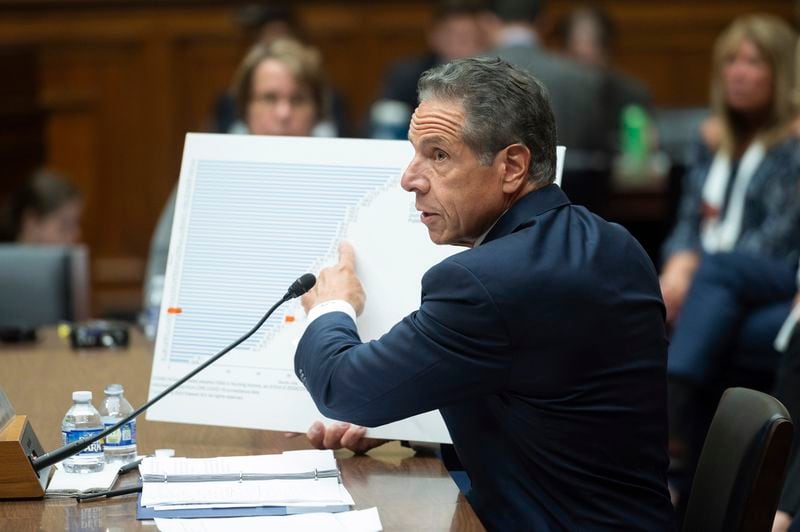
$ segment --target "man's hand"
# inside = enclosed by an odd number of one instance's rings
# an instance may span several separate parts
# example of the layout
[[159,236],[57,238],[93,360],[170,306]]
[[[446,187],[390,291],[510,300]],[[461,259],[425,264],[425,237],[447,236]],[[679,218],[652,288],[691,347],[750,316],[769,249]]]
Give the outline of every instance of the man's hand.
[[344,300],[352,305],[357,315],[360,315],[364,307],[366,296],[362,286],[355,272],[355,253],[353,247],[348,242],[341,242],[339,246],[339,262],[335,265],[324,269],[319,273],[315,287],[302,297],[302,304],[306,312],[318,304],[332,300]]
[[320,421],[315,421],[306,433],[307,437],[313,446],[319,449],[334,449],[346,448],[356,453],[363,453],[387,442],[384,440],[365,437],[366,432],[365,428],[347,423],[339,422],[333,424],[327,427]]

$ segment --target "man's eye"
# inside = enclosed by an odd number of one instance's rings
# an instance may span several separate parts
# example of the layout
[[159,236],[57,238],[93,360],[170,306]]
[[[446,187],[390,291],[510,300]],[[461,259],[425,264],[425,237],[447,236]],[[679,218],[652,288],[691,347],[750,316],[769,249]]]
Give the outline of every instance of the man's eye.
[[447,154],[441,150],[435,150],[434,153],[434,159],[437,161],[442,161],[446,159],[447,158]]

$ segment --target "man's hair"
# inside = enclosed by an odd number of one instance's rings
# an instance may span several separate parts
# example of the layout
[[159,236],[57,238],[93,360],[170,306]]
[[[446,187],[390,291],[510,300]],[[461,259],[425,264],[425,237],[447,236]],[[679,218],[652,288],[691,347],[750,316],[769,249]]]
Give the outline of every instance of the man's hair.
[[531,160],[527,178],[539,187],[554,182],[556,166],[556,131],[554,117],[546,89],[532,76],[497,58],[471,58],[457,60],[430,69],[421,76],[418,86],[419,100],[434,99],[459,102],[463,107],[466,118],[461,131],[465,144],[473,150],[482,164],[491,165],[497,153],[507,146],[517,143],[525,145],[531,151]]
[[506,23],[513,22],[519,22],[530,23],[537,19],[543,8],[544,0],[494,0],[492,3],[492,10],[499,19]]

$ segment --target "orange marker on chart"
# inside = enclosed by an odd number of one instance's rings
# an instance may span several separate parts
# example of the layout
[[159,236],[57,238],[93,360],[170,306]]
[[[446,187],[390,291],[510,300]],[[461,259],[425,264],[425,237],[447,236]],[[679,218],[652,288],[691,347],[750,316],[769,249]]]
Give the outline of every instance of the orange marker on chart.
[[182,308],[178,307],[168,307],[167,309],[167,313],[170,314],[181,314],[182,312]]

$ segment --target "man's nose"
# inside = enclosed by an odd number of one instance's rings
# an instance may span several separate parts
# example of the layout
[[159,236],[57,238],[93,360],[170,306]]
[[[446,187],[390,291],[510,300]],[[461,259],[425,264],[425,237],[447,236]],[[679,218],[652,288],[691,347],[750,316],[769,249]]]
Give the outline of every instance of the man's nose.
[[427,182],[421,170],[421,166],[415,157],[406,169],[401,178],[401,187],[408,192],[418,192],[425,193],[427,190]]

